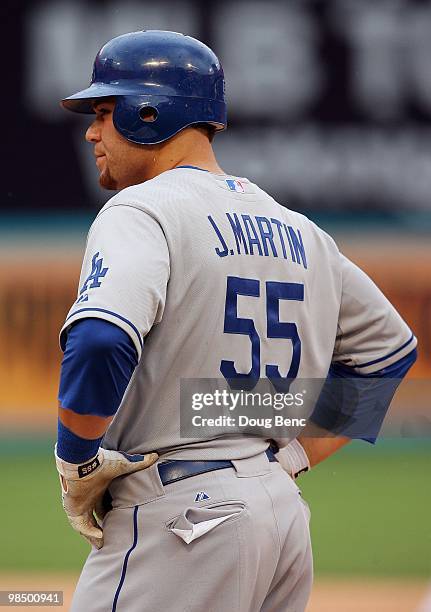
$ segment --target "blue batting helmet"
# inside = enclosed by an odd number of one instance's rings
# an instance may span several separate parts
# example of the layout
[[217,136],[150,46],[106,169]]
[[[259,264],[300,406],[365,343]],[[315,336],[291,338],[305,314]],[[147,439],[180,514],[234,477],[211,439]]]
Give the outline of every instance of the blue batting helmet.
[[[218,131],[226,128],[226,106],[224,96],[224,73],[217,56],[203,43],[189,36],[169,31],[150,30],[129,33],[117,37],[106,43],[96,56],[90,87],[62,100],[62,107],[72,111],[82,113],[94,113],[93,104],[99,98],[115,96],[116,102],[113,115],[113,124],[120,134],[130,141],[141,144],[157,144],[169,139],[181,130],[196,123],[208,123]],[[155,121],[143,121],[143,112],[149,108],[155,110]]]

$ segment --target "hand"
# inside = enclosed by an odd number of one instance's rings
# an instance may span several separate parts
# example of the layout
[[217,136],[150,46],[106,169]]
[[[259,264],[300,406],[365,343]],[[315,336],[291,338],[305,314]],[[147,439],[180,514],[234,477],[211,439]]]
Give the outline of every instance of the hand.
[[[146,469],[157,461],[158,457],[157,453],[150,453],[146,455],[129,455],[125,453],[99,448],[97,455],[83,464],[75,464],[69,463],[59,458],[55,450],[56,463],[60,478],[63,506],[70,524],[77,531],[94,546],[99,549],[103,546],[103,532],[99,523],[103,518],[105,513],[103,509],[103,495],[114,478]],[[93,513],[97,514],[98,521]]]

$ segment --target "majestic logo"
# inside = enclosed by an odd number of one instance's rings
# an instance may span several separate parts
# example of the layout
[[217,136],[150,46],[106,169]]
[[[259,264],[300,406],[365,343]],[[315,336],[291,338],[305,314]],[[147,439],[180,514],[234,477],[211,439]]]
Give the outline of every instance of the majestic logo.
[[101,287],[101,278],[105,277],[108,271],[108,267],[103,267],[103,257],[99,257],[99,251],[92,257],[92,267],[90,275],[88,276],[80,290],[80,296],[76,303],[84,302],[88,300],[88,295],[84,293],[89,289]]
[[204,492],[202,491],[197,493],[194,501],[197,502],[203,501],[209,499],[211,497]]

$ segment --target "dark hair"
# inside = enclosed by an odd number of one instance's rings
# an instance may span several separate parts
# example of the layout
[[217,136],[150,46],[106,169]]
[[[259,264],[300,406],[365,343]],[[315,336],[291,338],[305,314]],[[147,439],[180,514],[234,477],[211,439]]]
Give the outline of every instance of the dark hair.
[[216,126],[210,125],[212,124],[201,122],[203,123],[197,123],[192,126],[193,127],[200,130],[204,132],[208,138],[209,142],[212,143],[216,132],[217,131],[215,127]]

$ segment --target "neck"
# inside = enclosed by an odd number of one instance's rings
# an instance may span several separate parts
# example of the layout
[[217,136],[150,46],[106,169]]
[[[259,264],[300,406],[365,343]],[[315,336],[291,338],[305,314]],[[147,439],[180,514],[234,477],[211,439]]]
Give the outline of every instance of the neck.
[[216,174],[225,174],[217,161],[212,147],[206,135],[195,129],[186,129],[174,137],[163,146],[159,150],[153,161],[150,178],[153,178],[161,173],[179,166],[194,166]]

